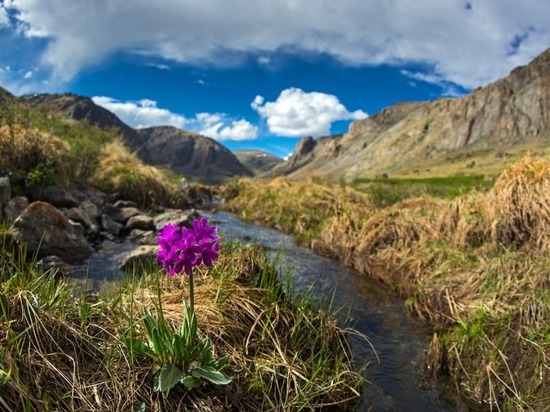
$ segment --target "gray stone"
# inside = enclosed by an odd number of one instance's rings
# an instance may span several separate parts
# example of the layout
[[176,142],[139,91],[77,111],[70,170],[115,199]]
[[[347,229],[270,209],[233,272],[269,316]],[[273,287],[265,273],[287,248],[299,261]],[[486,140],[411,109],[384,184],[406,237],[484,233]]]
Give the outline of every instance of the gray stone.
[[95,203],[90,200],[85,200],[80,203],[79,208],[86,212],[86,214],[97,221],[98,221],[102,214],[101,210]]
[[193,221],[200,218],[200,214],[195,211],[194,210],[188,213],[182,211],[178,209],[168,209],[163,213],[158,215],[153,218],[156,230],[159,231],[167,224],[169,223],[190,228],[192,228]]
[[134,229],[151,230],[155,228],[155,226],[152,218],[148,216],[144,215],[136,215],[129,218],[126,224],[126,229],[130,231]]
[[74,266],[70,265],[66,263],[58,256],[53,255],[51,256],[47,256],[43,258],[37,262],[37,266],[43,269],[44,273],[49,272],[49,274],[60,274],[64,276],[70,275],[74,270]]
[[10,182],[8,177],[0,177],[0,215],[5,205],[9,202],[10,198]]
[[138,209],[133,207],[123,208],[119,208],[111,204],[106,204],[103,208],[104,212],[108,215],[114,220],[120,223],[126,223],[130,217],[137,215],[140,213]]
[[122,209],[123,208],[137,208],[137,203],[133,201],[129,200],[118,200],[113,204],[117,207]]
[[66,216],[70,219],[76,222],[80,223],[87,229],[91,228],[95,224],[98,222],[94,219],[93,221],[91,216],[84,210],[79,207],[74,207],[67,211]]
[[143,245],[127,253],[123,254],[118,258],[119,264],[119,269],[126,271],[131,271],[135,270],[140,271],[144,269],[150,268],[152,264],[159,264],[156,259],[156,254],[159,249],[158,246],[147,245]]
[[65,207],[69,208],[77,206],[79,203],[78,199],[69,192],[65,190],[58,187],[52,186],[43,188],[37,189],[34,195],[35,200],[37,200],[49,203],[56,207]]
[[7,203],[4,208],[4,216],[8,222],[12,222],[28,207],[29,203],[28,199],[23,196],[16,196]]
[[129,238],[134,242],[138,244],[145,245],[155,245],[158,243],[157,239],[157,235],[155,231],[147,231],[139,229],[134,229],[129,233]]
[[101,218],[101,225],[103,229],[109,233],[113,234],[111,235],[119,236],[123,229],[123,225],[115,221],[108,215],[107,214],[103,214]]
[[30,204],[12,224],[10,231],[17,241],[25,245],[31,254],[36,253],[39,258],[54,255],[58,256],[65,262],[76,264],[81,262],[91,256],[93,250],[83,235],[83,226],[73,223],[62,213],[52,205],[45,202],[37,201]]

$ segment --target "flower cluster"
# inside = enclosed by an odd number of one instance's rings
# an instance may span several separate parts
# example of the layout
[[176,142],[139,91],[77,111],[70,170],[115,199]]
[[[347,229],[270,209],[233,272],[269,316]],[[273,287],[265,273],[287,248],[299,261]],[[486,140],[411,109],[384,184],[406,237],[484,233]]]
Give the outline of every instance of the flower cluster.
[[199,220],[194,220],[192,229],[172,224],[168,224],[159,232],[158,239],[160,250],[157,254],[157,259],[162,262],[164,270],[168,271],[168,275],[171,277],[184,270],[187,275],[190,275],[193,267],[203,263],[210,268],[213,261],[217,259],[220,246],[215,226],[209,226],[206,218],[203,217]]

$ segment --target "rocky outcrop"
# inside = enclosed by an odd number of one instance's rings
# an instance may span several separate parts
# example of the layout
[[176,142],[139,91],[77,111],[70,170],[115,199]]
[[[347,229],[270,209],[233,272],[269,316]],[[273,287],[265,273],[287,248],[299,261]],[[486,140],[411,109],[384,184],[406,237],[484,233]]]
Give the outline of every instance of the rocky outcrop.
[[[516,68],[507,77],[472,92],[461,98],[452,99],[446,98],[424,103],[401,103],[387,108],[372,117],[352,123],[347,133],[342,136],[315,139],[315,146],[309,140],[300,142],[295,153],[289,160],[275,168],[273,172],[301,179],[312,173],[329,176],[336,179],[343,177],[350,179],[360,176],[373,176],[383,173],[391,173],[421,167],[426,161],[452,159],[475,151],[490,150],[500,151],[523,144],[537,143],[547,145],[550,135],[550,48],[527,66]],[[306,146],[313,149],[304,152]]]

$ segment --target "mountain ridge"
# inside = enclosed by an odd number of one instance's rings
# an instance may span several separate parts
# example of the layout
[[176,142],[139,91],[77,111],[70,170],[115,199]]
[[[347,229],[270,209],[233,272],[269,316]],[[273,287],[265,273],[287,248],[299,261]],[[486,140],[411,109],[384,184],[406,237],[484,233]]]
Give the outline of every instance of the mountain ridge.
[[314,139],[306,137],[299,142],[293,155],[285,162],[274,168],[268,175],[272,176],[282,174],[299,180],[313,174],[351,180],[357,177],[372,177],[385,173],[399,173],[421,167],[425,164],[438,160],[449,161],[476,150],[495,149],[503,150],[520,145],[537,141],[547,146],[550,136],[550,48],[527,65],[515,68],[508,76],[475,90],[460,98],[443,98],[426,102],[404,102],[393,105],[366,119],[353,122],[346,134]]
[[115,114],[93,102],[91,98],[70,93],[64,94],[43,94],[20,96],[18,100],[31,106],[48,113],[58,113],[67,118],[79,121],[84,121],[104,129],[112,128],[119,132],[125,144],[132,150],[146,163],[157,166],[168,166],[173,170],[184,175],[187,179],[192,180],[205,184],[221,184],[227,179],[238,177],[250,177],[254,174],[240,162],[235,155],[222,145],[213,139],[191,132],[169,126],[158,126],[141,129],[135,129],[122,122]]

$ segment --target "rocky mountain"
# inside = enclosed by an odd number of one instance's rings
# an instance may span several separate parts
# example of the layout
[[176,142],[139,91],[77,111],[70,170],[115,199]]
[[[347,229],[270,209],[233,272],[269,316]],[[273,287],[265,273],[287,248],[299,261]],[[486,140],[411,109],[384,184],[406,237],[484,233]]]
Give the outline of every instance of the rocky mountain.
[[236,156],[226,148],[212,139],[197,134],[172,127],[165,126],[161,127],[154,127],[136,130],[144,143],[143,148],[143,160],[147,163],[158,165],[168,165],[172,170],[205,184],[218,184],[229,178],[237,176],[253,176],[252,172],[240,163]]
[[251,171],[241,164],[237,158],[226,148],[214,140],[200,135],[171,127],[154,127],[143,129],[134,129],[124,123],[115,115],[102,107],[95,104],[90,98],[71,94],[39,94],[19,97],[20,101],[49,113],[58,113],[70,119],[83,120],[104,129],[113,129],[118,131],[129,148],[136,151],[138,155],[144,162],[154,165],[165,165],[182,174],[188,179],[206,184],[220,184],[226,179],[236,177],[254,175]]
[[283,162],[284,160],[272,154],[263,151],[257,150],[241,150],[239,151],[233,151],[234,154],[244,166],[251,170],[254,174],[259,175],[270,171],[277,165]]
[[[314,174],[350,179],[361,176],[371,177],[384,173],[390,174],[418,170],[438,162],[454,162],[484,153],[492,153],[493,157],[503,153],[508,149],[525,145],[536,144],[540,147],[550,146],[550,48],[528,65],[516,68],[507,77],[475,90],[461,98],[444,98],[429,102],[417,103],[400,103],[385,109],[371,117],[352,123],[346,134],[315,139],[308,136],[299,142],[293,155],[289,159],[272,170],[270,175],[285,174],[295,178],[302,178]],[[474,167],[475,162],[469,161],[463,167]]]

